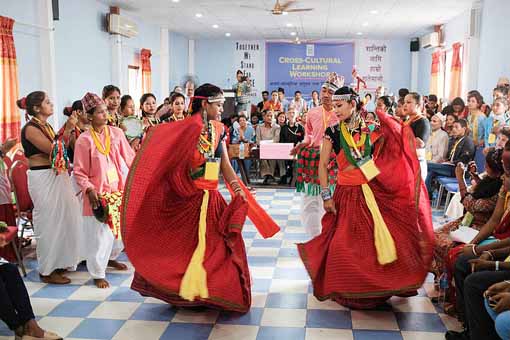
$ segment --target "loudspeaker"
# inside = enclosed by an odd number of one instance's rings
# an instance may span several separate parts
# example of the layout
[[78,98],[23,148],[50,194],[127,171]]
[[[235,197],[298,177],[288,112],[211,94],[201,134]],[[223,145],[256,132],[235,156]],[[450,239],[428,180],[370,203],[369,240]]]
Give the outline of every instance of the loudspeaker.
[[418,52],[420,48],[419,41],[420,40],[416,39],[410,42],[410,51],[413,52]]
[[53,20],[59,20],[59,4],[58,0],[52,0],[52,4]]

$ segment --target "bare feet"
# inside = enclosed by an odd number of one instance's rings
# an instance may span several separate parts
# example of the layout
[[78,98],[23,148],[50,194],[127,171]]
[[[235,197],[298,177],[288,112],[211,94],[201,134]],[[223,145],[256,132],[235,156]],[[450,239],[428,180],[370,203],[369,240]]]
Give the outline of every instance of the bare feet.
[[109,288],[110,286],[110,284],[104,279],[94,279],[94,282],[97,288],[104,289]]
[[109,260],[108,262],[108,266],[116,269],[122,271],[124,271],[128,269],[128,267],[124,264],[115,260]]
[[60,285],[72,283],[70,279],[60,274],[56,271],[55,271],[50,274],[51,275],[46,276],[40,275],[40,278],[43,283],[52,284],[60,284]]

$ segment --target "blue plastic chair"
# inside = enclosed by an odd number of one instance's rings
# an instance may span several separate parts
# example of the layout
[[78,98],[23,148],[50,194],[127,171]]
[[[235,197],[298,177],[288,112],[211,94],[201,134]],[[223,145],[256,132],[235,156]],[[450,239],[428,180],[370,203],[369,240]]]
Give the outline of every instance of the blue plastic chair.
[[458,182],[456,178],[454,177],[449,177],[439,176],[441,177],[437,177],[437,180],[440,185],[436,202],[436,209],[440,209],[439,208],[444,191],[446,190],[447,194],[445,204],[445,213],[452,195],[453,194],[459,191]]

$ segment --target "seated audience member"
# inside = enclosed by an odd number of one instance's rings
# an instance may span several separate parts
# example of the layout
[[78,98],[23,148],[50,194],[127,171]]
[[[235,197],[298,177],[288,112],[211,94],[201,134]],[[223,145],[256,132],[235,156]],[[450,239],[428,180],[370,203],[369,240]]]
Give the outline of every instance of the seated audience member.
[[446,153],[448,149],[448,145],[449,137],[447,132],[442,128],[444,116],[439,113],[432,116],[430,124],[431,128],[431,135],[429,139],[426,144],[426,158],[428,162],[436,163],[445,159],[446,159]]
[[305,113],[300,116],[299,116],[297,120],[296,120],[298,124],[302,126],[304,128],[305,128],[307,121],[307,113]]
[[489,116],[485,119],[484,128],[485,147],[491,147],[495,145],[496,139],[500,128],[504,126],[508,126],[510,122],[510,117],[508,113],[508,100],[504,97],[495,99],[492,107],[492,111]]
[[[278,129],[276,130],[276,134],[274,142],[279,142],[280,138],[280,136],[281,128],[286,125],[286,121],[287,121],[285,112],[279,112],[277,113],[276,122]],[[285,160],[276,160],[276,162],[280,176],[280,180],[278,184],[286,184],[286,176],[285,178],[286,171]],[[294,107],[292,105],[288,105],[288,110],[294,110]]]
[[260,101],[257,105],[257,112],[260,113],[263,111],[264,105],[269,99],[269,92],[267,91],[262,91],[262,101]]
[[[284,112],[277,112],[276,119],[276,124],[281,127],[285,125],[286,123],[286,113]],[[289,106],[289,110],[293,109],[292,106]]]
[[[0,260],[0,320],[6,323],[10,330],[14,331],[16,340],[35,340],[39,339],[46,340],[58,340],[63,338],[56,334],[42,329],[37,323],[30,300],[28,292],[16,265],[9,263],[1,257]],[[7,245],[4,237],[0,232],[0,249]]]
[[368,92],[365,96],[364,101],[364,107],[367,112],[375,112],[375,105],[372,99],[372,95],[369,93]]
[[290,103],[286,98],[285,95],[285,90],[281,87],[279,88],[278,89],[278,99],[282,106],[281,106],[280,110],[278,110],[274,109],[277,111],[284,111],[286,112]]
[[[486,297],[496,310],[502,312],[504,304],[508,309],[508,300],[505,293],[510,292],[510,262],[504,261],[510,254],[510,239],[506,238],[500,242],[493,243],[479,249],[471,248],[472,251],[461,256],[456,261],[454,274],[456,294],[456,302],[459,318],[463,323],[465,328],[462,332],[448,331],[444,337],[448,340],[493,340],[499,338],[495,323],[485,308]],[[500,330],[502,331],[502,325],[498,325]],[[508,323],[504,326],[508,329]]]
[[399,101],[400,99],[404,100],[405,96],[407,96],[408,95],[410,91],[406,88],[403,88],[399,89],[398,93],[399,97]]
[[509,88],[507,87],[497,87],[493,89],[493,99],[503,98],[507,99],[508,97],[509,92]]
[[[0,221],[7,223],[10,226],[16,226],[16,219],[14,210],[10,183],[8,177],[7,170],[3,161],[3,157],[7,157],[7,153],[18,143],[17,139],[11,138],[0,144]],[[0,247],[0,257],[3,257],[11,261],[15,261],[16,259],[15,253],[11,247],[4,248]]]
[[456,114],[452,112],[447,114],[446,117],[444,129],[448,134],[451,138],[454,123],[458,121],[459,120],[458,116],[454,115]]
[[309,109],[320,106],[319,93],[318,91],[314,90],[311,95],[313,97],[309,100],[308,105],[308,109]]
[[307,102],[302,98],[302,94],[301,91],[295,91],[295,94],[293,99],[290,103],[289,107],[292,106],[294,107],[294,112],[295,110],[296,114],[301,114],[308,111]]
[[510,340],[510,283],[507,281],[502,281],[491,286],[484,294],[486,311],[493,320],[495,324],[495,329],[497,333],[502,340]]
[[426,105],[426,109],[430,109],[433,113],[431,114],[433,115],[439,112],[439,108],[438,99],[436,95],[432,94],[431,93],[428,97],[428,101]]
[[432,181],[438,176],[454,177],[455,173],[454,172],[456,164],[460,162],[464,163],[466,165],[474,159],[475,147],[472,139],[467,132],[467,122],[463,119],[461,119],[454,123],[447,153],[447,158],[441,162],[429,164],[427,177],[425,182],[430,196],[432,193]]
[[491,149],[486,156],[486,173],[483,179],[479,180],[476,173],[476,168],[470,167],[472,175],[477,181],[475,185],[468,189],[465,178],[465,166],[461,163],[457,164],[455,173],[459,186],[461,202],[466,212],[463,216],[447,224],[435,231],[435,244],[433,261],[431,267],[431,271],[438,280],[442,273],[447,270],[451,277],[454,261],[448,260],[450,250],[461,244],[452,240],[450,233],[458,229],[461,225],[467,227],[479,230],[488,222],[495,209],[502,183],[501,177],[503,173],[502,156],[503,151],[499,150]]
[[[250,148],[250,144],[255,143],[256,138],[255,131],[254,127],[248,124],[247,118],[244,114],[240,114],[238,118],[238,123],[232,127],[231,138],[230,144],[236,144],[245,143],[244,148]],[[251,165],[251,160],[243,160],[243,161],[248,172]],[[238,164],[236,161],[232,161],[232,165],[237,174],[238,170]]]
[[265,102],[263,107],[263,111],[281,111],[282,109],[282,104],[279,100],[278,93],[277,91],[272,91],[271,95],[271,99]]
[[[277,141],[276,138],[278,136],[280,127],[276,124],[273,124],[273,111],[265,111],[263,118],[263,123],[257,128],[256,133],[256,142],[260,147],[261,141],[265,141],[269,140],[273,142]],[[260,160],[260,169],[261,175],[264,179],[263,184],[268,184],[274,180],[274,175],[276,164],[276,160]]]
[[463,99],[459,97],[457,97],[453,99],[450,105],[452,106],[454,114],[460,119],[461,118],[466,118],[467,116],[467,112],[465,103]]
[[[292,143],[296,145],[304,140],[305,131],[304,127],[299,124],[295,123],[295,112],[291,106],[287,112],[287,123],[281,127],[280,131],[279,140],[280,143]],[[294,167],[294,161],[285,161],[285,175],[280,179],[281,184],[287,184],[287,182],[292,183]]]

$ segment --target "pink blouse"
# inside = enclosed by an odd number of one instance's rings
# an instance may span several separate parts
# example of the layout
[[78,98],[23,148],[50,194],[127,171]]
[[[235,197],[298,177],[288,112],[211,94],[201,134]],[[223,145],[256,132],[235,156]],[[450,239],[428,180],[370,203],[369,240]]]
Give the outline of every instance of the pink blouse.
[[[75,146],[74,167],[74,174],[78,185],[84,194],[88,188],[93,188],[99,193],[122,191],[125,185],[122,174],[122,161],[130,168],[135,155],[123,132],[120,128],[109,126],[111,142],[110,153],[106,156],[100,152],[95,145],[90,131],[83,132],[76,142]],[[93,215],[88,197],[83,195],[83,216],[89,216]],[[105,130],[99,136],[104,146],[105,138]],[[117,175],[112,177],[112,172]]]
[[337,123],[338,120],[333,110],[327,112],[322,105],[317,107],[310,109],[307,114],[307,119],[305,129],[305,134],[304,143],[309,144],[314,147],[319,147],[321,146],[326,128]]

